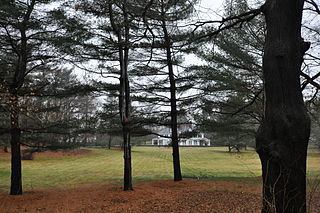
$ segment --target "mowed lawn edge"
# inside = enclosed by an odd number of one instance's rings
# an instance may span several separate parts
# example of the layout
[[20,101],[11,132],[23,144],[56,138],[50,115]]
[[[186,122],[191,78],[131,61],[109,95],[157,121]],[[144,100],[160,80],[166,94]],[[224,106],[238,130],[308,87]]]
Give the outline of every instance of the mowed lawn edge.
[[[104,181],[114,181],[121,183],[123,172],[123,154],[121,150],[91,149],[90,153],[83,155],[52,157],[36,156],[34,160],[29,160],[23,161],[23,185],[25,191],[31,191],[40,189],[53,188],[62,189],[70,187],[75,187],[81,184],[85,184]],[[237,180],[246,181],[254,183],[260,183],[261,169],[260,162],[258,156],[254,150],[245,150],[240,153],[228,153],[226,147],[180,147],[181,168],[184,178],[190,178],[202,180]],[[172,151],[170,147],[139,147],[132,147],[133,182],[172,179]],[[9,187],[10,175],[10,159],[8,156],[0,155],[0,193],[7,193]],[[320,153],[315,151],[311,151],[308,157],[308,174],[309,182],[320,181],[319,173],[320,157]]]

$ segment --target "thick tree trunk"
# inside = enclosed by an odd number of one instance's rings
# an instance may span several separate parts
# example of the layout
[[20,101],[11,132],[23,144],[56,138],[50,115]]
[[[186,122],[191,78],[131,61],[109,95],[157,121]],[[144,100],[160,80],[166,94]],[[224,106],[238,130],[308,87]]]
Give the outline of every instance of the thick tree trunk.
[[310,130],[310,121],[306,111],[300,86],[300,73],[303,56],[309,45],[302,40],[301,35],[301,24],[303,4],[304,0],[267,0],[265,4],[262,8],[266,18],[267,32],[263,62],[263,69],[265,89],[265,110],[264,119],[258,131],[256,139],[256,146],[262,165],[263,187],[263,213],[275,212],[280,213],[286,212],[291,213],[295,213],[306,212],[306,165],[307,149]]
[[10,87],[11,100],[10,101],[10,108],[11,130],[11,137],[10,141],[11,145],[11,180],[10,195],[18,195],[22,194],[22,183],[21,160],[20,139],[21,131],[19,125],[19,112],[18,93],[19,89],[23,86],[25,78],[28,72],[27,73],[28,56],[30,56],[30,49],[28,46],[28,41],[27,32],[30,26],[29,21],[35,5],[37,1],[33,0],[28,5],[25,15],[22,17],[22,21],[19,21],[19,25],[16,29],[20,31],[20,41],[15,49],[16,57],[16,64],[12,67],[15,67],[15,70]]
[[[123,130],[123,134],[124,156],[124,191],[133,190],[132,183],[132,176],[131,155],[131,149],[130,138],[131,140],[130,131],[131,130],[130,123],[130,118],[131,120],[130,111],[131,104],[130,95],[130,88],[127,70],[127,66],[126,66],[124,74],[124,78],[122,84],[123,84],[124,94],[122,113],[123,113],[122,120]],[[128,49],[125,48],[125,57],[126,64],[128,61]]]
[[171,104],[171,113],[170,111],[171,117],[171,127],[172,153],[173,159],[174,177],[174,181],[181,181],[182,177],[180,165],[179,146],[178,132],[177,129],[178,128],[177,121],[177,116],[176,95],[176,90],[174,76],[172,65],[171,63],[169,67],[170,89],[171,99],[170,98]]
[[19,127],[19,118],[18,103],[18,99],[17,95],[13,95],[11,101],[10,111],[11,127],[11,137],[10,141],[11,145],[11,180],[10,195],[21,195],[22,193],[22,182],[21,163],[21,158],[20,141],[20,137],[21,131]]
[[131,152],[130,137],[130,133],[128,128],[127,130],[125,125],[124,127],[124,133],[123,131],[124,137],[124,191],[126,191],[133,190],[132,183],[132,174],[131,157]]
[[[123,67],[123,72],[120,78],[120,103],[120,110],[122,122],[123,131],[123,135],[124,167],[124,191],[133,190],[132,183],[132,176],[131,155],[130,134],[130,92],[128,76],[127,71],[127,67]],[[127,50],[125,50],[125,57],[123,58],[127,58]],[[126,62],[127,64],[127,60],[123,60]],[[122,58],[124,57],[119,57]]]
[[[130,87],[128,75],[129,51],[129,22],[127,8],[127,3],[125,0],[121,6],[123,11],[124,24],[123,28],[116,25],[113,15],[113,11],[112,4],[109,5],[110,18],[113,29],[118,37],[119,48],[118,46],[119,53],[120,73],[119,98],[119,109],[123,131],[124,170],[124,191],[133,190],[132,183],[132,177],[131,154],[130,136],[131,124],[131,114],[130,110],[131,106],[130,91]],[[124,35],[122,35],[122,30],[124,30]]]
[[133,190],[132,183],[132,177],[131,156],[130,133],[130,122],[131,116],[130,110],[131,106],[130,93],[130,87],[128,75],[129,51],[129,22],[127,8],[127,1],[124,1],[121,5],[124,20],[123,22],[124,26],[118,26],[114,18],[113,9],[113,3],[109,3],[109,10],[110,20],[113,30],[116,34],[118,38],[118,49],[120,68],[120,74],[119,97],[119,109],[123,131],[124,168],[124,191]]
[[172,142],[172,149],[173,149],[172,153],[173,159],[174,177],[174,181],[181,181],[182,179],[182,177],[180,165],[179,146],[178,141],[179,143],[177,128],[177,111],[175,110],[173,110],[175,103],[174,105],[172,99],[171,101],[172,103],[170,104],[173,104],[171,108],[171,124],[172,138],[171,136]]
[[179,146],[178,132],[177,130],[178,126],[177,121],[177,112],[176,87],[175,78],[173,68],[172,56],[171,51],[171,41],[168,33],[167,30],[165,19],[163,19],[162,24],[162,26],[164,34],[166,50],[166,56],[168,69],[169,73],[170,87],[170,103],[171,109],[170,113],[171,119],[171,126],[170,124],[171,130],[172,150],[174,174],[174,181],[181,181],[182,177],[180,165]]

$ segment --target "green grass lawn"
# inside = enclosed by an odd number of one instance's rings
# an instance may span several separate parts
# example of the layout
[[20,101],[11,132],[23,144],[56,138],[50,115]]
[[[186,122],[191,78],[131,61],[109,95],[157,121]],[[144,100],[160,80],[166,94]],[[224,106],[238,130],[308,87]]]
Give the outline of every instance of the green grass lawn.
[[[24,190],[29,190],[54,187],[55,188],[75,187],[79,184],[113,180],[117,180],[121,181],[123,174],[123,152],[116,150],[93,149],[93,152],[88,155],[78,157],[50,158],[39,157],[31,161],[23,161],[23,180]],[[253,150],[249,151],[244,151],[240,153],[227,153],[227,148],[200,148],[182,147],[180,150],[181,163],[183,176],[187,178],[195,178],[203,180],[246,180],[259,182],[260,180],[256,177],[261,175],[260,161],[257,155]],[[133,178],[135,182],[140,181],[167,179],[172,179],[172,165],[171,148],[165,147],[133,147],[132,151],[133,167]],[[0,157],[0,193],[7,192],[9,187],[10,173],[10,158]],[[320,154],[315,152],[310,152],[308,160],[308,177],[311,179],[319,179],[320,169]]]

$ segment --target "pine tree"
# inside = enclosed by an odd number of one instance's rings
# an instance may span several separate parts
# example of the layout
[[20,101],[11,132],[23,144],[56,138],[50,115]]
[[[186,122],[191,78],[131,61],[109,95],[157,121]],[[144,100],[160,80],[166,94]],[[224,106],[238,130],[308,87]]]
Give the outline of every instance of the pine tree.
[[[266,0],[264,5],[257,9],[223,20],[218,30],[213,33],[208,33],[201,38],[215,35],[223,30],[228,29],[246,21],[251,20],[262,12],[266,20],[266,35],[264,47],[263,62],[262,71],[263,69],[264,97],[264,111],[261,123],[256,138],[256,148],[260,158],[262,166],[263,186],[263,205],[262,212],[306,212],[306,163],[307,151],[310,129],[310,120],[308,117],[304,103],[300,82],[301,68],[304,54],[310,48],[310,43],[304,41],[301,37],[301,30],[302,16],[304,1]],[[234,24],[222,26],[224,21],[235,20]]]
[[[186,90],[185,85],[182,85],[183,81],[178,72],[173,69],[179,68],[183,60],[179,52],[187,52],[188,43],[187,39],[189,31],[181,26],[191,15],[194,10],[195,1],[162,1],[151,1],[146,7],[142,16],[146,29],[146,37],[149,44],[144,44],[148,49],[150,56],[145,58],[145,63],[136,69],[138,77],[145,76],[146,83],[140,80],[136,83],[136,87],[142,92],[138,100],[152,105],[150,114],[145,116],[152,120],[150,125],[158,126],[169,125],[171,132],[171,137],[173,153],[174,180],[178,181],[182,180],[180,165],[178,125],[178,115],[184,111],[179,111],[178,101],[182,101],[176,96]],[[164,113],[165,107],[171,109]]]
[[[210,39],[196,51],[196,55],[203,61],[202,65],[191,66],[188,70],[197,83],[195,89],[198,93],[200,99],[191,106],[199,110],[194,110],[194,116],[200,130],[214,133],[227,138],[233,138],[232,145],[241,144],[239,137],[251,141],[254,136],[254,132],[262,120],[263,116],[263,96],[262,65],[261,57],[263,53],[263,45],[265,34],[264,22],[259,16],[255,19],[247,23],[242,23],[241,27],[236,27],[220,32],[214,39]],[[245,12],[250,9],[246,0],[237,0],[235,1],[225,1],[224,16],[231,17]]]
[[[56,56],[54,53],[54,49],[47,41],[51,38],[56,26],[52,25],[48,16],[46,16],[47,9],[46,5],[50,5],[54,1],[38,1],[32,0],[30,1],[2,1],[0,8],[0,14],[1,18],[0,23],[0,48],[1,79],[1,92],[6,97],[5,106],[10,115],[10,128],[12,157],[11,166],[11,185],[10,194],[15,195],[22,194],[21,167],[20,145],[21,129],[19,123],[20,110],[19,105],[20,102],[19,97],[21,89],[24,85],[26,77],[36,71],[47,63],[51,63]],[[51,47],[51,51],[46,51]]]
[[108,146],[107,144],[108,149],[111,149],[111,145],[113,137],[119,136],[120,137],[122,133],[122,130],[120,117],[119,113],[118,102],[115,97],[108,97],[108,98],[104,103],[101,111],[97,113],[98,119],[98,130],[99,134],[105,135],[106,133],[108,136]]
[[[30,148],[29,152],[41,151],[47,149],[70,148],[81,145],[86,145],[85,139],[89,138],[88,134],[95,132],[94,117],[95,106],[94,103],[94,98],[88,96],[88,88],[81,88],[83,86],[71,70],[52,68],[47,67],[43,72],[33,75],[32,79],[26,78],[25,84],[26,94],[20,98],[20,107],[21,119],[20,123],[22,132],[22,143]],[[33,88],[31,94],[28,90],[28,88]]]
[[[81,34],[77,34],[71,43],[74,45],[78,44],[80,47],[73,56],[78,61],[84,60],[95,60],[99,65],[102,77],[106,74],[119,80],[118,88],[119,108],[119,113],[121,121],[123,134],[124,156],[124,190],[132,190],[131,147],[130,142],[132,127],[131,105],[130,82],[129,76],[130,62],[135,54],[129,54],[135,47],[135,41],[139,35],[139,16],[141,5],[145,2],[122,0],[124,1],[95,1],[94,3],[87,1],[72,2],[67,4],[70,8],[75,9],[76,13],[93,17],[90,21],[83,19],[76,19],[77,15],[74,17],[67,17],[65,13],[61,10],[56,12],[56,15],[61,17],[61,22],[66,28],[70,27],[69,22],[72,21],[74,26],[79,27],[79,32],[81,31],[86,35],[84,39]],[[88,22],[94,27],[87,27]]]

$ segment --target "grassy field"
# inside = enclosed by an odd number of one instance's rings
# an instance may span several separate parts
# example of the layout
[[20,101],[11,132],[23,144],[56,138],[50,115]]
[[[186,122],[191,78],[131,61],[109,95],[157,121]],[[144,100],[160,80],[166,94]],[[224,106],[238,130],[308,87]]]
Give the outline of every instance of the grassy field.
[[[123,153],[118,150],[92,149],[91,153],[84,155],[59,158],[39,157],[31,161],[23,161],[23,180],[24,190],[31,190],[45,188],[56,188],[75,187],[80,184],[114,180],[121,181],[123,173]],[[183,147],[180,149],[181,157],[181,163],[183,176],[187,178],[194,178],[202,180],[241,180],[260,183],[260,179],[256,177],[261,176],[259,157],[253,150],[249,151],[244,151],[240,153],[226,153],[227,148],[197,148]],[[133,147],[132,153],[133,165],[133,176],[134,182],[141,181],[172,179],[172,164],[171,149],[166,147]],[[6,193],[9,187],[10,171],[10,160],[8,157],[0,156],[0,193]],[[312,181],[320,177],[320,152],[310,152],[308,159],[308,178]]]

